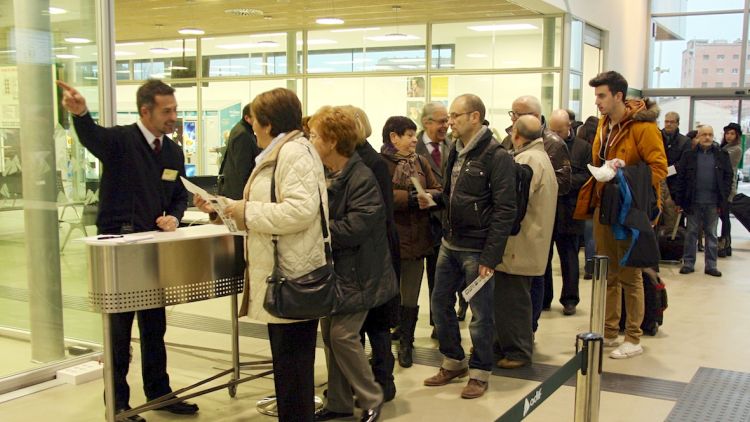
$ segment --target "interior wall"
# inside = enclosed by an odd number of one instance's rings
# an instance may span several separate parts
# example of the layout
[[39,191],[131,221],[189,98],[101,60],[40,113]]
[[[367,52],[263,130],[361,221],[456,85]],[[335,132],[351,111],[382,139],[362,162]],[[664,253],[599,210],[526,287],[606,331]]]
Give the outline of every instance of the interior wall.
[[[547,3],[582,19],[590,24],[608,32],[608,43],[605,47],[605,70],[618,70],[628,81],[631,88],[638,89],[645,89],[646,81],[644,73],[647,57],[645,48],[650,29],[648,18],[648,0],[600,0],[596,1],[586,0],[543,0]],[[570,6],[569,11],[566,4]]]

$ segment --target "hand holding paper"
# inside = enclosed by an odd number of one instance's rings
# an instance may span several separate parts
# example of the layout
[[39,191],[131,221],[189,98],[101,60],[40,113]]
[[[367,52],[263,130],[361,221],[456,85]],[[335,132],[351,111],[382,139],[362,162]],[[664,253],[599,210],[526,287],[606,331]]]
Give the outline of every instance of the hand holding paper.
[[414,186],[417,191],[417,196],[419,203],[420,209],[424,209],[435,206],[437,205],[430,194],[425,191],[416,177],[411,177],[410,179]]

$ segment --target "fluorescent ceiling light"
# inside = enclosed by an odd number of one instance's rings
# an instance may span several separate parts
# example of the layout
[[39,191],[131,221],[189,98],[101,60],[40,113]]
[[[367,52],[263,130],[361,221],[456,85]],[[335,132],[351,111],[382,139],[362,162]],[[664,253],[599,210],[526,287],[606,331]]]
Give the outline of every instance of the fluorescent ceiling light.
[[502,24],[484,25],[468,26],[468,29],[479,32],[498,31],[505,31],[528,30],[533,30],[538,29],[538,27],[527,23],[516,23],[514,24]]
[[278,36],[283,36],[287,34],[285,33],[268,33],[264,34],[255,34],[249,35],[249,37],[254,38],[264,38]]
[[322,25],[339,25],[344,23],[344,20],[339,18],[331,17],[324,17],[316,19],[316,23]]
[[184,35],[201,35],[205,34],[205,31],[199,28],[193,27],[185,27],[178,30],[178,33]]
[[388,41],[396,41],[415,40],[420,38],[413,35],[408,34],[396,33],[392,33],[390,34],[382,35],[366,37],[367,40],[383,42]]
[[136,54],[136,53],[128,51],[115,51],[114,54],[117,57],[128,56],[132,56]]
[[165,69],[166,70],[170,70],[168,71],[177,70],[187,70],[188,68],[184,66],[170,66]]
[[71,54],[56,54],[56,58],[63,59],[75,59],[79,58],[79,56]]
[[379,27],[371,27],[369,28],[352,28],[338,29],[330,30],[330,32],[335,33],[357,32],[366,31],[374,31],[382,29]]
[[481,53],[470,53],[466,55],[466,57],[471,58],[484,58],[489,57],[485,54]]
[[86,38],[74,37],[69,37],[64,39],[66,42],[74,44],[82,44],[91,43],[91,40]]
[[170,52],[170,49],[163,47],[154,47],[149,49],[149,52],[156,54],[165,54]]
[[[328,39],[308,39],[307,41],[307,45],[324,45],[337,44],[337,41],[332,40]],[[302,40],[297,40],[297,45],[302,45]]]
[[52,15],[58,15],[67,13],[67,10],[62,8],[54,7],[50,6],[48,9],[49,14]]

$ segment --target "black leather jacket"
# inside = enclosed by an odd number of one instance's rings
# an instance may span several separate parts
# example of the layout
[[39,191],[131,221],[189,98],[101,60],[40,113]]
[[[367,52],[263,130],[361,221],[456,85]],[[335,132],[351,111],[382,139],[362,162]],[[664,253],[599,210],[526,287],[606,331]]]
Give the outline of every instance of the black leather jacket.
[[516,214],[515,181],[515,169],[513,159],[494,138],[490,130],[486,130],[472,150],[468,152],[456,181],[456,185],[452,186],[451,175],[458,156],[456,144],[451,147],[445,171],[444,190],[436,199],[439,204],[447,208],[443,218],[444,240],[457,247],[476,249],[482,251],[479,264],[493,268],[501,262]]

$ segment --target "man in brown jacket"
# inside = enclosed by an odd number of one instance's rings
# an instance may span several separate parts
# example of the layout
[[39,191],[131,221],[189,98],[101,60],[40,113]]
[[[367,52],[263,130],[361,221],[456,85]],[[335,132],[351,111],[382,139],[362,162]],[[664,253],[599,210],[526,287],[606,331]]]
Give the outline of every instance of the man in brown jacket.
[[[607,160],[620,159],[627,165],[634,165],[642,161],[652,169],[652,185],[659,197],[659,184],[667,175],[667,161],[660,131],[656,123],[660,109],[653,102],[636,99],[625,100],[628,84],[624,77],[617,72],[609,71],[600,74],[588,82],[595,90],[596,104],[603,117],[600,121],[592,148],[593,165],[599,167]],[[620,261],[630,247],[631,239],[617,240],[611,226],[599,223],[601,192],[604,185],[591,178],[580,191],[576,212],[577,217],[581,217],[581,210],[588,214],[593,208],[594,234],[598,254],[609,256],[604,337],[604,346],[609,347],[618,346],[621,294],[625,294],[625,304],[627,315],[624,342],[610,354],[610,358],[621,359],[638,355],[643,352],[640,342],[642,331],[640,327],[644,316],[644,295],[641,268],[620,266]]]

